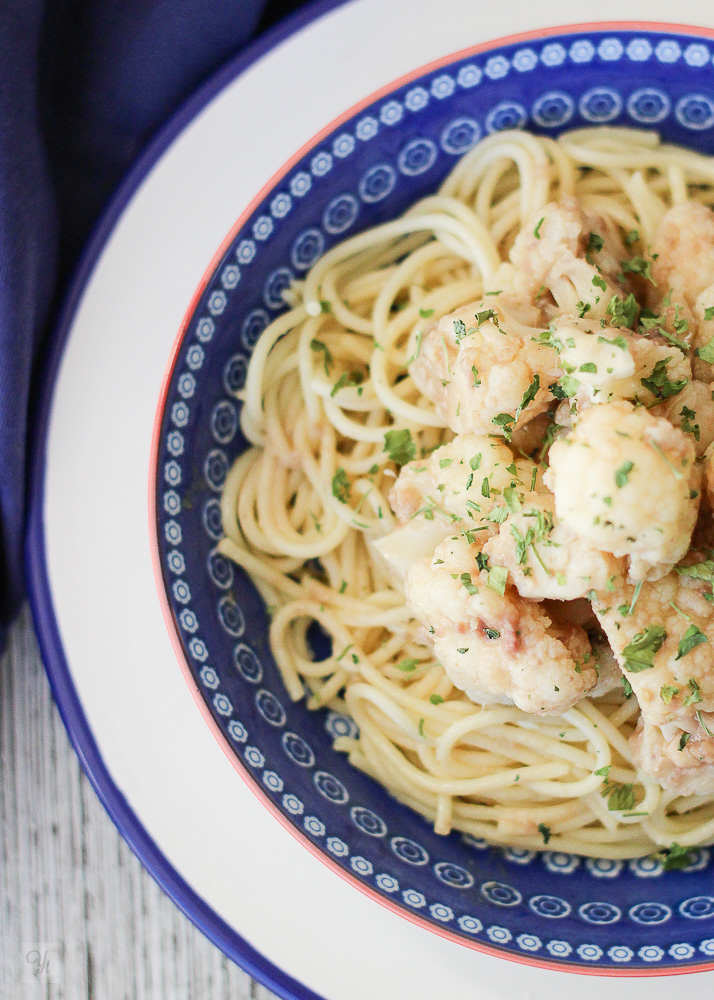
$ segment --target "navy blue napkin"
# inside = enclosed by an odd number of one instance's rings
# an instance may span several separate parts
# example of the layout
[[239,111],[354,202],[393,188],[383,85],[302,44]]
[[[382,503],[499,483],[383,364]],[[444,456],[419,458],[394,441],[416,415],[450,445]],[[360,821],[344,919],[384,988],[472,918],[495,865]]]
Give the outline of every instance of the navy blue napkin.
[[94,222],[124,173],[152,135],[198,85],[258,32],[300,4],[298,0],[33,0],[0,0],[0,640],[23,595],[22,541],[29,414],[32,386],[41,365],[41,349],[71,271]]

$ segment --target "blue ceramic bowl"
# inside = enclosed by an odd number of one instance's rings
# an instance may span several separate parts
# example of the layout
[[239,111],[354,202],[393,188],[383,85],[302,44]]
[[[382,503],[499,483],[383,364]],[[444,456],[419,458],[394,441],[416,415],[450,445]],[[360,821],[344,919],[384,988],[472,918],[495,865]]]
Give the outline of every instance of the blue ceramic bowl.
[[289,701],[267,642],[267,611],[248,577],[214,550],[221,533],[219,498],[228,467],[244,448],[235,393],[243,386],[249,355],[265,326],[284,308],[281,292],[335,242],[396,215],[437,187],[460,156],[488,133],[517,126],[552,135],[581,125],[618,124],[658,129],[666,140],[714,154],[714,41],[709,36],[666,33],[654,26],[649,30],[593,30],[536,36],[478,49],[419,71],[346,115],[297,155],[238,223],[196,297],[177,344],[159,414],[155,450],[157,548],[170,622],[185,670],[200,694],[214,729],[261,796],[301,840],[354,883],[406,917],[458,941],[512,959],[581,971],[643,975],[714,967],[714,867],[707,849],[695,851],[686,870],[666,873],[651,857],[629,862],[584,859],[563,853],[492,848],[466,835],[437,836],[426,821],[396,801],[331,748],[334,736],[354,732],[354,722],[333,712],[312,713]]

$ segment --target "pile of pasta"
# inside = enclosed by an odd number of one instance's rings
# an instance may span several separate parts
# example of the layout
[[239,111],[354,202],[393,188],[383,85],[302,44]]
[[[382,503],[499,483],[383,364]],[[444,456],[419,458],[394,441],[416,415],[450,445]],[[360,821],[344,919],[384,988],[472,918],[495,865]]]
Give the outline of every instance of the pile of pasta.
[[[254,350],[241,397],[241,426],[250,445],[229,471],[222,497],[224,533],[218,549],[249,572],[270,610],[270,643],[290,697],[352,716],[359,735],[337,738],[334,747],[445,833],[455,829],[497,844],[615,858],[636,857],[662,847],[669,864],[686,863],[686,847],[714,841],[714,669],[712,655],[711,463],[706,450],[714,436],[711,384],[714,354],[714,161],[660,142],[655,133],[603,128],[571,132],[557,140],[507,131],[487,138],[461,160],[438,191],[400,216],[331,248],[286,295],[288,307],[263,333]],[[330,655],[317,659],[309,638],[316,622],[329,638]]]

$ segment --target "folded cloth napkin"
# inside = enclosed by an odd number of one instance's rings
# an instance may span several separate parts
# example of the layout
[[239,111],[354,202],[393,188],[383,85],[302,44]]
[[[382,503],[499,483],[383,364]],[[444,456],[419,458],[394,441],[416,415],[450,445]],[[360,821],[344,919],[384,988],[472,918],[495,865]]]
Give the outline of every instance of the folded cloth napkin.
[[40,351],[71,270],[95,220],[125,171],[153,133],[204,79],[257,32],[300,4],[298,0],[35,0],[0,0],[0,640],[23,595],[22,546],[28,435],[33,379],[41,365]]

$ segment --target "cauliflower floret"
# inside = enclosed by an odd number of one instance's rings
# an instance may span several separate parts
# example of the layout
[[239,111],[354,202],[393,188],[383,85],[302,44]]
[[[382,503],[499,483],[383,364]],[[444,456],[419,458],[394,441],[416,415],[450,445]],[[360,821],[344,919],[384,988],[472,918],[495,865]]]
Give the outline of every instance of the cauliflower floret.
[[537,342],[540,327],[537,311],[517,314],[512,301],[503,296],[494,296],[466,306],[445,317],[424,332],[418,350],[414,342],[412,353],[415,357],[409,367],[413,380],[424,395],[434,402],[438,414],[448,427],[458,433],[504,434],[546,409],[552,399],[546,386],[560,375],[556,354],[550,347]]
[[629,329],[617,327],[601,328],[587,320],[575,320],[564,318],[555,322],[549,336],[559,353],[560,364],[569,375],[561,382],[570,395],[576,396],[578,402],[603,403],[620,399],[639,401],[649,405],[660,399],[667,399],[682,392],[691,378],[691,367],[684,353],[675,347],[634,333]]
[[714,625],[712,619],[712,605],[704,595],[712,590],[711,581],[686,574],[709,571],[711,565],[705,562],[673,570],[660,580],[636,585],[619,581],[610,589],[598,590],[593,601],[593,608],[615,654],[637,697],[645,721],[658,725],[674,722],[681,724],[694,722],[697,711],[714,711]]
[[[390,504],[397,518],[402,522],[412,518],[425,505],[440,509],[465,520],[477,520],[476,513],[488,513],[504,489],[510,486],[531,489],[535,472],[537,484],[542,484],[542,470],[531,461],[521,457],[515,458],[507,444],[501,439],[472,434],[462,434],[438,448],[425,459],[412,461],[403,467],[390,493]],[[485,479],[489,485],[484,487]]]
[[619,663],[639,702],[643,724],[632,739],[638,766],[669,789],[685,794],[714,790],[714,741],[707,730],[714,731],[714,624],[711,611],[712,605],[705,595],[711,596],[711,563],[693,563],[681,566],[653,584],[645,582],[638,589],[628,584],[617,584],[614,589],[597,592],[593,607]]
[[681,428],[692,440],[697,456],[703,455],[714,440],[714,401],[712,397],[713,384],[709,385],[696,381],[691,381],[678,394],[651,408],[649,412],[656,416],[668,419],[673,425]]
[[623,691],[622,685],[623,675],[618,663],[605,637],[600,641],[588,633],[592,648],[593,663],[598,673],[598,682],[596,686],[589,694],[589,698],[596,698],[606,695],[618,688]]
[[548,598],[569,601],[584,597],[590,590],[603,588],[611,581],[625,574],[624,562],[606,552],[598,551],[580,539],[554,515],[554,498],[550,495],[540,496],[534,493],[521,498],[515,497],[513,506],[518,506],[500,526],[498,533],[487,540],[483,548],[491,564],[507,567],[520,596],[535,600]]
[[411,612],[425,627],[425,637],[433,642],[435,654],[443,665],[453,684],[477,702],[510,699],[525,712],[536,714],[558,714],[570,708],[597,683],[597,671],[585,662],[591,647],[583,629],[578,626],[555,626],[538,604],[524,600],[492,570],[479,570],[476,560],[477,551],[460,536],[448,538],[438,546],[432,558],[415,562],[406,575],[406,593]]
[[[621,261],[626,255],[618,230],[612,221],[583,209],[577,199],[570,197],[558,203],[552,203],[537,212],[521,230],[510,253],[513,269],[508,275],[515,294],[525,300],[539,303],[548,316],[567,314],[577,316],[585,310],[590,318],[604,317],[611,298],[622,290],[616,279],[621,270]],[[506,277],[506,269],[502,268],[499,277]]]
[[704,727],[714,732],[714,718],[701,716],[704,726],[698,722],[693,732],[686,730],[689,735],[685,745],[681,746],[685,730],[677,729],[667,736],[660,727],[649,724],[640,719],[638,726],[630,741],[635,765],[642,771],[660,783],[666,789],[682,796],[711,794],[714,790],[714,740]]
[[453,441],[438,448],[427,458],[411,462],[403,467],[390,493],[390,504],[400,524],[385,537],[373,543],[375,548],[401,578],[414,560],[432,553],[437,543],[456,530],[478,533],[481,543],[498,525],[486,518],[505,490],[542,489],[542,469],[529,460],[519,457],[515,459],[508,445],[501,439],[468,434],[456,436]]
[[[700,352],[714,338],[714,314],[709,313],[714,304],[714,211],[696,201],[673,206],[664,216],[655,234],[652,251],[655,260],[652,269],[655,285],[648,289],[648,304],[657,312],[661,312],[667,317],[669,333],[674,331],[674,321],[686,322],[686,329],[676,333]],[[714,377],[714,366],[693,352],[692,365],[696,379],[710,382]]]
[[395,589],[402,589],[405,575],[410,567],[416,560],[431,556],[436,546],[455,530],[453,523],[441,517],[427,519],[421,514],[410,520],[399,524],[387,534],[375,540],[367,539],[368,547],[387,572]]
[[590,600],[582,598],[569,601],[545,599],[540,605],[556,626],[567,626],[578,625],[584,629],[591,644],[591,655],[585,660],[596,668],[598,675],[597,685],[587,694],[590,699],[603,696],[618,688],[622,691],[622,673],[605,635],[600,626]]
[[554,443],[549,454],[550,467],[543,480],[554,494],[556,514],[579,538],[593,547],[620,557],[629,556],[629,576],[632,580],[659,579],[687,552],[697,516],[701,475],[691,440],[666,420],[652,416],[644,407],[636,408],[627,402],[616,402],[589,408],[583,412],[572,431]]

